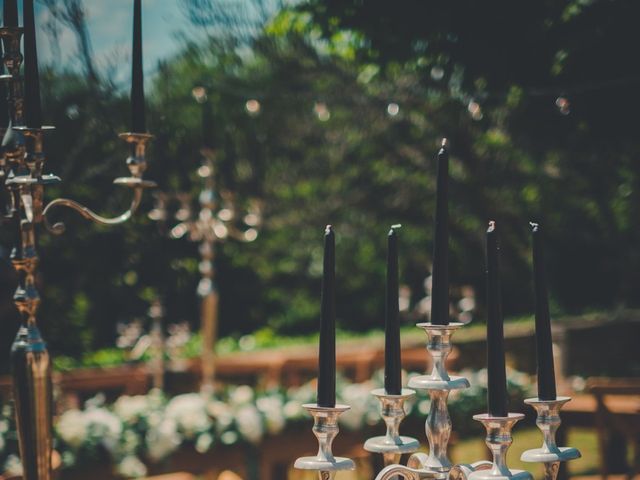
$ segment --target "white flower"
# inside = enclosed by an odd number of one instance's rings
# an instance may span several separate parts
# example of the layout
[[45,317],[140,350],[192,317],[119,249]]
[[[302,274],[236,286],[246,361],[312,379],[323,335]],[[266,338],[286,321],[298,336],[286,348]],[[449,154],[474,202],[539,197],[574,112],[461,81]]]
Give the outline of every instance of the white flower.
[[196,450],[201,453],[206,453],[212,445],[213,441],[213,437],[208,433],[203,434],[199,435],[195,445]]
[[119,438],[122,433],[122,423],[118,417],[104,408],[91,408],[84,412],[84,420],[87,426],[87,429],[93,437],[98,439],[105,447],[109,452],[113,453],[118,443]]
[[304,417],[305,412],[300,403],[291,399],[290,401],[286,402],[283,408],[283,412],[286,419],[297,420]]
[[176,450],[177,450],[181,443],[181,438],[177,430],[177,425],[174,419],[166,418],[153,427],[146,434],[145,440],[147,451],[149,456],[152,460],[157,461],[167,457]]
[[125,395],[118,398],[115,403],[113,408],[116,415],[117,415],[126,423],[130,423],[142,416],[149,410],[149,402],[146,396],[142,395],[130,396]]
[[219,401],[210,401],[207,405],[207,411],[211,417],[215,418],[216,424],[216,429],[219,433],[225,430],[232,424],[233,420],[233,413],[230,407],[226,403]]
[[196,434],[208,430],[211,425],[211,420],[208,415],[206,409],[206,403],[203,397],[198,393],[180,395],[175,397],[169,402],[165,411],[165,416],[176,421],[180,429],[186,438],[191,439],[195,438]]
[[342,399],[346,404],[351,406],[351,409],[344,413],[340,418],[341,423],[348,429],[355,430],[362,428],[367,420],[367,414],[370,408],[368,404],[371,398],[370,391],[370,385],[364,384],[356,384],[346,385],[342,390]]
[[5,439],[3,435],[0,435],[0,452],[3,452],[6,444]]
[[3,475],[7,477],[13,477],[22,476],[23,472],[22,465],[20,459],[17,455],[12,454],[8,456],[6,461],[4,465],[4,470]]
[[4,433],[8,431],[9,427],[9,423],[8,421],[3,419],[4,420],[0,420],[0,433]]
[[252,443],[257,443],[261,440],[263,433],[263,429],[262,420],[258,411],[253,405],[248,404],[240,408],[236,413],[236,422],[240,435]]
[[220,437],[221,442],[226,445],[231,445],[237,442],[238,438],[238,434],[236,432],[232,431],[225,431]]
[[82,411],[76,409],[72,409],[63,413],[57,422],[56,429],[62,440],[68,444],[73,448],[79,448],[85,441],[87,437],[87,425]]
[[246,385],[241,385],[236,388],[230,393],[229,398],[229,402],[233,405],[238,406],[252,402],[254,398],[254,394],[253,390],[250,386]]
[[135,478],[144,477],[147,473],[147,468],[137,457],[133,455],[125,456],[122,461],[118,464],[117,468],[117,472],[121,475],[128,478]]
[[283,409],[282,400],[277,396],[265,396],[267,397],[262,397],[257,400],[256,405],[259,411],[264,415],[266,423],[267,430],[270,434],[275,435],[281,432],[286,425],[286,420],[283,414]]

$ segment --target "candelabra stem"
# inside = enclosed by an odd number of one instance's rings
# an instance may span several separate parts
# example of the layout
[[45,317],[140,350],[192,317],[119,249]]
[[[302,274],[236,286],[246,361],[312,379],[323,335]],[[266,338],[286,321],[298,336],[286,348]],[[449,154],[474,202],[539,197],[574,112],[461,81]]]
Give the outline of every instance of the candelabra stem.
[[302,406],[313,416],[314,420],[313,432],[318,440],[319,446],[318,452],[316,456],[298,458],[294,464],[294,468],[305,470],[314,470],[318,472],[318,478],[321,480],[328,480],[333,479],[336,471],[355,469],[355,464],[351,459],[340,457],[334,457],[332,450],[332,443],[339,431],[338,422],[338,416],[351,408],[345,405],[337,405],[334,407],[322,407],[315,404],[306,404]]
[[522,455],[521,460],[525,462],[539,463],[543,463],[544,467],[544,476],[545,480],[556,480],[559,468],[561,462],[580,458],[581,454],[577,449],[570,447],[558,447],[556,444],[556,433],[561,423],[560,412],[562,406],[570,400],[570,397],[559,397],[554,400],[542,400],[535,398],[526,399],[525,403],[530,405],[536,410],[537,414],[536,424],[543,434],[543,445],[539,448],[525,451]]
[[399,435],[399,428],[402,421],[406,415],[404,408],[405,401],[415,395],[415,391],[408,389],[402,389],[401,395],[388,395],[384,389],[376,389],[370,393],[378,398],[381,404],[381,415],[386,425],[386,435],[371,438],[366,441],[364,445],[364,449],[370,452],[378,453],[382,454],[385,466],[399,463],[402,454],[415,452],[419,447],[419,443],[416,439]]
[[462,323],[452,323],[448,325],[436,325],[429,323],[422,323],[417,325],[424,329],[428,336],[427,349],[433,361],[433,366],[431,374],[411,378],[408,386],[412,388],[426,390],[431,398],[430,409],[425,425],[426,434],[430,448],[429,455],[415,454],[408,460],[420,470],[445,473],[450,471],[452,465],[447,455],[448,445],[452,426],[447,404],[450,391],[469,387],[469,381],[462,377],[451,377],[446,370],[446,360],[452,349],[451,338],[454,332],[461,327]]
[[35,282],[38,259],[36,247],[35,225],[41,218],[43,184],[55,181],[55,177],[41,175],[44,158],[42,146],[43,129],[28,129],[23,132],[27,138],[24,162],[29,171],[29,175],[16,176],[6,181],[8,185],[19,192],[20,206],[20,243],[13,251],[11,260],[18,275],[18,285],[14,295],[14,302],[20,315],[21,324],[11,350],[11,369],[13,380],[13,390],[20,451],[25,480],[47,480],[51,478],[52,426],[52,394],[50,358],[36,323],[36,316],[40,301]]
[[513,441],[511,433],[512,429],[516,422],[524,418],[524,414],[509,413],[507,417],[493,417],[488,414],[475,415],[473,418],[481,422],[484,426],[487,432],[485,442],[492,454],[493,460],[491,468],[486,470],[477,470],[472,472],[467,476],[468,480],[533,480],[533,477],[528,472],[520,470],[510,470],[506,463],[506,458],[507,452]]

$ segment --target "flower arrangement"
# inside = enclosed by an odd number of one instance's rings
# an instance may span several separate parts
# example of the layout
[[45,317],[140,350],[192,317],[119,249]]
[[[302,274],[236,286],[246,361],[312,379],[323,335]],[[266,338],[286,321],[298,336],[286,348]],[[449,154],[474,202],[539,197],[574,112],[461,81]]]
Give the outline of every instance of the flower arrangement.
[[[277,435],[308,420],[301,404],[314,402],[316,393],[312,382],[302,386],[281,390],[258,391],[247,385],[231,386],[213,396],[191,393],[168,398],[160,391],[152,391],[145,395],[123,396],[110,405],[106,405],[103,396],[99,395],[87,401],[83,409],[69,409],[59,416],[55,425],[56,449],[61,455],[63,468],[81,468],[97,461],[110,462],[118,474],[127,478],[145,477],[148,465],[168,458],[181,447],[190,446],[200,453],[205,453],[219,444],[232,445],[240,443],[259,444],[265,437]],[[338,379],[338,401],[351,405],[351,410],[341,416],[341,427],[350,430],[359,430],[380,424],[379,404],[369,391],[382,385],[382,372],[377,372],[371,380],[360,384],[350,383],[343,378]],[[486,370],[460,372],[471,381],[471,388],[452,392],[449,405],[454,424],[461,434],[477,428],[469,418],[484,409],[486,392]],[[16,446],[12,411],[7,405],[0,410],[0,461],[4,462],[4,470],[19,474],[20,468]],[[509,371],[508,389],[514,403],[524,399],[530,387],[529,377],[519,372]],[[424,419],[429,409],[429,398],[421,393],[406,405],[408,416]]]

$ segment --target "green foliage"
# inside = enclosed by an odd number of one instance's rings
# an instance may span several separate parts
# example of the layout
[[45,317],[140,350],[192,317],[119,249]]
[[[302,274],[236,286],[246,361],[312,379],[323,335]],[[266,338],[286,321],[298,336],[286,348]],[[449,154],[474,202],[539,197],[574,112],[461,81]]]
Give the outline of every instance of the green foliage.
[[[623,32],[637,34],[633,2],[542,2],[402,1],[390,9],[387,2],[326,2],[313,0],[279,13],[249,45],[218,37],[185,44],[181,53],[159,65],[150,88],[149,127],[156,137],[150,150],[148,176],[158,181],[162,190],[198,192],[201,107],[190,97],[193,86],[206,85],[214,128],[207,134],[216,151],[216,168],[222,185],[237,192],[238,198],[259,198],[265,220],[257,240],[247,245],[227,240],[218,253],[217,276],[221,298],[220,334],[238,337],[253,331],[304,336],[315,330],[318,317],[323,227],[331,222],[337,233],[338,314],[341,329],[360,332],[383,326],[385,233],[391,224],[403,223],[400,233],[402,282],[411,288],[413,305],[424,295],[423,281],[430,271],[435,187],[435,151],[442,135],[451,139],[451,278],[454,286],[474,285],[481,306],[484,287],[483,235],[488,219],[496,219],[501,232],[504,309],[506,316],[532,312],[528,221],[537,219],[547,231],[549,272],[554,309],[571,312],[637,303],[640,186],[634,118],[640,107],[632,80],[637,72]],[[63,353],[77,359],[89,349],[113,346],[116,323],[145,315],[151,298],[163,296],[169,323],[185,319],[197,326],[199,300],[194,293],[198,278],[197,245],[167,239],[144,214],[152,202],[148,197],[135,221],[117,228],[94,227],[61,212],[54,215],[69,221],[64,239],[41,235],[42,328],[54,355]],[[128,193],[109,184],[114,176],[125,175],[126,148],[115,136],[126,129],[128,98],[109,84],[90,83],[74,72],[44,71],[45,117],[58,128],[47,141],[47,170],[62,176],[63,184],[46,192],[48,199],[63,193],[105,213],[125,209]],[[8,305],[14,280],[5,265],[3,300]],[[260,115],[249,116],[243,106],[251,97],[261,103]],[[570,103],[570,114],[562,115],[553,103],[564,94]],[[2,230],[3,245],[11,244],[12,232]],[[400,106],[396,116],[386,114],[391,102]],[[598,26],[598,43],[591,37]]]

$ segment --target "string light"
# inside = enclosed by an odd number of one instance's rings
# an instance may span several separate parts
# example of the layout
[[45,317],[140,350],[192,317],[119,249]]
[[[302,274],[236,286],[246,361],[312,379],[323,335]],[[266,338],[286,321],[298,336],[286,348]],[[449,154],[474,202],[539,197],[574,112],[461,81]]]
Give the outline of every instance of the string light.
[[260,113],[261,109],[261,105],[259,101],[255,99],[248,99],[245,104],[245,108],[247,112],[250,116],[256,116]]
[[398,115],[400,110],[400,108],[398,104],[393,102],[387,105],[387,114],[392,117],[394,117]]
[[197,86],[192,89],[192,95],[196,101],[198,103],[202,104],[206,102],[208,97],[207,96],[207,91],[205,87],[201,86]]
[[482,119],[483,118],[483,114],[481,109],[480,104],[473,100],[471,100],[468,104],[467,109],[470,114],[472,119],[478,121]]
[[314,111],[320,121],[325,122],[329,120],[331,115],[329,110],[327,106],[324,102],[316,102],[314,105]]
[[555,104],[562,115],[568,115],[570,112],[570,103],[567,98],[561,96],[556,99]]
[[442,80],[444,76],[445,72],[443,68],[439,66],[435,66],[431,68],[430,75],[433,80],[438,81]]

